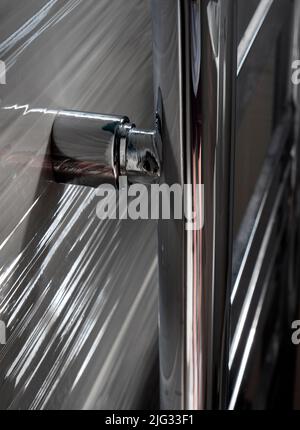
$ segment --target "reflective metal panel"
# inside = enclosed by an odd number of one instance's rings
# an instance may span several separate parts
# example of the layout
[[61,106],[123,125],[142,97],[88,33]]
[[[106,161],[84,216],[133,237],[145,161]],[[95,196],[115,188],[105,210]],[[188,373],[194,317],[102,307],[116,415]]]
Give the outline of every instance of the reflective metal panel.
[[[155,88],[161,88],[163,103],[163,138],[164,160],[163,182],[169,183],[192,184],[185,196],[185,202],[192,213],[194,210],[199,218],[204,213],[204,228],[187,229],[183,221],[160,222],[159,230],[160,280],[160,349],[161,403],[163,408],[177,408],[200,409],[224,408],[226,404],[228,348],[228,312],[230,279],[231,215],[232,190],[231,163],[233,158],[236,57],[235,1],[193,1],[153,0]],[[204,184],[204,195],[198,191],[197,184]]]

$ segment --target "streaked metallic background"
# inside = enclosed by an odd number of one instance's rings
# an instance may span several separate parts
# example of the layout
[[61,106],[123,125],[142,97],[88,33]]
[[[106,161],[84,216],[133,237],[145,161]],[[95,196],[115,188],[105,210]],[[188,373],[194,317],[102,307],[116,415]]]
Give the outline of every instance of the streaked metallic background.
[[[181,71],[188,70],[190,35],[188,24],[193,22],[194,45],[192,69],[193,91],[201,80],[195,112],[208,113],[201,129],[211,132],[219,122],[213,107],[219,102],[216,77],[222,69],[214,61],[215,52],[218,35],[227,43],[229,31],[218,31],[220,23],[229,23],[224,13],[233,6],[233,0],[191,0],[191,13],[187,0],[153,0],[153,36],[149,0],[0,0],[0,58],[7,66],[7,85],[0,85],[0,317],[7,325],[8,345],[0,347],[0,409],[131,409],[159,407],[157,327],[157,225],[150,221],[99,221],[96,217],[97,198],[93,189],[50,184],[47,171],[39,168],[48,150],[51,127],[57,110],[70,109],[128,116],[138,127],[153,128],[153,109],[159,86],[163,107],[164,175],[172,182],[178,179],[175,160],[180,164],[189,154],[189,136],[183,140],[184,117],[189,115],[189,78]],[[289,264],[292,260],[296,223],[292,209],[294,197],[290,177],[295,162],[291,145],[292,110],[285,107],[291,96],[289,75],[291,15],[297,0],[238,0],[238,62],[236,128],[234,212],[233,286],[230,310],[232,334],[229,361],[231,408],[262,408],[290,402],[293,371],[291,346],[287,335],[297,293],[297,278]],[[185,305],[181,291],[185,286],[180,270],[185,267],[181,255],[185,245],[175,223],[169,228],[159,228],[160,240],[165,236],[167,245],[161,246],[161,295],[160,330],[162,363],[166,360],[167,373],[161,372],[161,391],[171,406],[183,405],[180,384],[192,386],[204,360],[202,352],[189,378],[180,361],[192,332],[189,324],[183,337],[180,333],[187,313],[178,313]],[[208,375],[220,365],[226,377],[227,362],[215,347],[207,347],[210,341],[220,339],[215,327],[223,328],[220,296],[220,280],[228,268],[227,260],[218,258],[219,243],[225,245],[228,229],[221,226],[215,250],[211,234],[198,249],[207,251],[213,258],[204,259],[209,277],[199,272],[208,302],[198,300],[200,277],[195,284],[195,303],[203,306],[194,326],[208,356]],[[208,156],[202,158],[205,186],[211,184],[204,207],[214,207],[214,180],[221,190],[220,178],[224,159],[220,156],[218,175],[209,175],[214,164],[214,141],[200,140]],[[263,198],[263,211],[256,212],[265,188],[264,177],[269,178],[272,192],[278,190],[276,201]],[[216,384],[202,378],[195,394],[207,386],[208,399],[221,380],[216,372]],[[282,143],[283,148],[276,150],[277,164],[269,158],[275,140]],[[210,232],[215,218],[208,213],[205,229]],[[212,281],[209,263],[213,259],[216,276]],[[195,402],[196,407],[208,407],[213,403]],[[300,52],[296,33],[294,51]],[[209,300],[211,291],[216,292],[216,301]],[[231,55],[234,36],[226,52]],[[282,369],[291,368],[288,378]],[[171,307],[178,297],[178,308]],[[162,258],[171,250],[170,259]],[[218,206],[228,209],[227,202]],[[212,350],[216,360],[209,358]]]
[[[27,161],[17,169],[1,161],[0,176],[0,317],[7,325],[8,344],[0,349],[0,408],[112,408],[151,407],[158,396],[157,339],[157,284],[156,223],[149,221],[99,221],[96,217],[97,198],[92,189],[51,184]],[[150,7],[147,0],[24,0],[0,0],[0,58],[7,65],[7,85],[0,85],[0,150],[7,154],[28,153],[29,157],[46,153],[54,113],[59,108],[128,115],[139,127],[153,127],[152,43]]]

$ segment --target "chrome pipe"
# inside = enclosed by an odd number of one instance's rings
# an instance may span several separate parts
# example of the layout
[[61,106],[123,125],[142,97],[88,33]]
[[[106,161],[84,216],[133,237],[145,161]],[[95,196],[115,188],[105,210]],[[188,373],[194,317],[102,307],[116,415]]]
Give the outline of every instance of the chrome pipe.
[[96,187],[102,183],[109,183],[117,186],[118,178],[118,138],[119,134],[118,130],[124,125],[129,123],[129,118],[118,116],[110,116],[70,111],[61,111],[57,115],[54,121],[52,131],[50,153],[53,160],[54,171],[54,175],[57,182],[91,186]]
[[[198,0],[194,1],[152,0],[153,19],[155,87],[161,89],[163,110],[163,151],[164,167],[162,182],[169,183],[192,184],[186,189],[184,201],[189,209],[188,213],[196,212],[198,217],[205,216],[200,222],[203,228],[188,231],[183,220],[159,221],[160,309],[160,363],[161,407],[165,409],[223,409],[227,407],[229,330],[229,295],[231,282],[232,212],[233,182],[235,91],[237,55],[236,30],[236,0]],[[199,191],[197,184],[204,184],[204,193]]]
[[[139,129],[125,116],[106,115],[73,111],[46,111],[51,118],[49,132],[50,136],[48,146],[43,155],[38,155],[27,148],[20,148],[17,152],[8,145],[0,150],[0,162],[2,167],[24,168],[27,164],[30,168],[38,170],[50,181],[61,183],[93,187],[97,187],[102,184],[109,184],[119,188],[119,176],[126,176],[129,183],[139,182],[146,184],[158,182],[161,174],[161,140],[160,121],[157,113],[156,127],[152,130]],[[34,112],[42,117],[43,112]],[[9,120],[10,110],[6,112]],[[37,135],[39,131],[38,124],[36,130]],[[26,124],[26,116],[24,120]]]
[[50,153],[53,163],[54,176],[57,182],[97,187],[102,184],[107,183],[118,187],[119,175],[127,176],[132,182],[139,180],[147,183],[157,181],[160,175],[159,145],[161,145],[160,132],[157,128],[149,131],[138,129],[125,117],[86,113],[71,111],[61,111],[55,118],[52,131]]

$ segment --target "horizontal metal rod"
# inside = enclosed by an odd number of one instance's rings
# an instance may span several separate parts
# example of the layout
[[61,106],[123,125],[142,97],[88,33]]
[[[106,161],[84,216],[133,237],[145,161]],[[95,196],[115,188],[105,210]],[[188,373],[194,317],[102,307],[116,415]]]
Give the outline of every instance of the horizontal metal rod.
[[133,182],[137,180],[145,182],[152,182],[158,180],[161,168],[159,156],[160,134],[158,129],[149,131],[137,129],[126,117],[113,116],[69,111],[61,111],[55,118],[52,131],[50,154],[53,161],[55,179],[59,182],[96,187],[104,183],[108,183],[118,187],[118,179],[120,175],[129,176]]
[[32,147],[31,152],[22,150],[14,151],[10,144],[0,150],[0,161],[3,168],[12,167],[17,170],[28,166],[41,172],[48,180],[60,183],[97,187],[102,184],[109,184],[119,187],[119,176],[126,176],[129,182],[139,182],[147,184],[159,181],[161,170],[161,142],[159,120],[153,130],[140,130],[124,116],[106,115],[73,111],[58,111],[53,114],[53,122],[49,127],[50,137],[48,146],[45,150],[45,155],[38,155]]

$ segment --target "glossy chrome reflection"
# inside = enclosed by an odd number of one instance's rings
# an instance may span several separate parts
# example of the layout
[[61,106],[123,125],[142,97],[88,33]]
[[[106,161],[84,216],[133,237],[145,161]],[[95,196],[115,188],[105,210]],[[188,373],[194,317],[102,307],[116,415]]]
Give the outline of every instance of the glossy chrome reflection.
[[264,23],[265,19],[269,12],[275,0],[261,0],[261,1],[254,14],[238,47],[238,60],[237,73],[238,75],[244,64],[246,58],[260,30]]
[[160,177],[161,166],[159,156],[159,148],[161,144],[160,131],[157,126],[154,131],[137,129],[127,117],[115,116],[69,111],[61,111],[55,118],[52,131],[50,155],[53,165],[54,176],[58,183],[68,183],[96,187],[104,183],[112,184],[118,188],[119,175],[129,176],[132,181],[138,180],[145,182],[154,182]]
[[[154,62],[156,87],[161,89],[164,112],[163,146],[164,156],[163,180],[167,183],[179,182],[193,185],[185,196],[185,202],[191,211],[202,212],[201,201],[204,201],[204,229],[187,233],[182,222],[177,220],[161,221],[159,227],[160,283],[160,361],[161,405],[163,409],[197,409],[226,408],[229,337],[228,327],[231,255],[232,184],[231,165],[233,159],[236,62],[236,2],[232,0],[213,1],[153,0],[154,24]],[[199,26],[201,30],[202,48],[201,56],[195,54],[196,42],[200,43]],[[197,184],[204,184],[205,191],[204,199],[197,191]],[[196,82],[199,57],[201,65],[199,86]]]

